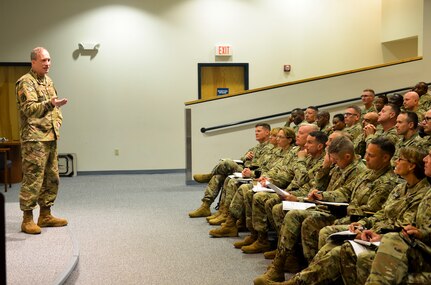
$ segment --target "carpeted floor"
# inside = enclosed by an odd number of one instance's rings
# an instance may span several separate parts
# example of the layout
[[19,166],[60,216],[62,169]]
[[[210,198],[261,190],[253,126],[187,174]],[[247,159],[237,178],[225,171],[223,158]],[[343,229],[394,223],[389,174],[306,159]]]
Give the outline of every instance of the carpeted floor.
[[[70,178],[62,178],[59,195],[53,212],[69,219],[69,228],[79,245],[79,263],[65,284],[243,284],[252,284],[253,279],[265,271],[270,262],[264,259],[262,254],[247,255],[233,248],[233,243],[241,238],[209,238],[208,231],[213,227],[206,223],[204,218],[190,219],[187,213],[200,205],[205,185],[185,186],[185,174],[150,174],[146,175],[113,175],[81,176]],[[18,199],[19,185],[15,185],[5,195],[7,203],[16,203]],[[15,226],[19,226],[19,222],[14,222]],[[47,284],[34,282],[31,284]]]

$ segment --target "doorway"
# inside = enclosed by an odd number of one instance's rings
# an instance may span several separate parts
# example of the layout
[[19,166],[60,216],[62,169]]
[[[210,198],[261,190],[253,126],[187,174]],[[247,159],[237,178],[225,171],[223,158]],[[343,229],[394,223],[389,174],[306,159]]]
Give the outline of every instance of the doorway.
[[198,99],[211,99],[219,96],[232,94],[244,91],[249,89],[249,63],[198,63]]

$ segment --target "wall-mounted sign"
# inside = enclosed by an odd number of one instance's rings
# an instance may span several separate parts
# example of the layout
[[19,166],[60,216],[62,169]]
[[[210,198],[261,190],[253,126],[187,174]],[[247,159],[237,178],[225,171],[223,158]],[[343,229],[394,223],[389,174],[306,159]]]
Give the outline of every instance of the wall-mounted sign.
[[232,50],[232,46],[230,45],[217,45],[215,49],[215,55],[218,56],[231,56],[233,55]]
[[229,88],[217,88],[217,96],[220,96],[229,94]]

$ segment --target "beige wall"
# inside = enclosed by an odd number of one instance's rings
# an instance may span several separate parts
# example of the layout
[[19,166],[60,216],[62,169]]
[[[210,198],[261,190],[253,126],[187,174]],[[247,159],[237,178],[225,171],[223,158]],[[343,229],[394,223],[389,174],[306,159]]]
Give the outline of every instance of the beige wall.
[[[234,55],[228,61],[250,63],[250,89],[313,76],[383,63],[381,40],[381,1],[369,0],[326,0],[322,1],[302,0],[264,0],[252,1],[220,0],[108,1],[104,0],[84,1],[56,1],[40,0],[34,6],[23,0],[2,0],[0,12],[0,61],[28,61],[29,51],[35,46],[44,46],[50,50],[54,62],[51,73],[60,95],[69,99],[69,104],[63,110],[65,118],[59,147],[61,152],[77,153],[79,171],[162,169],[184,168],[184,102],[197,99],[197,63],[216,62],[213,49],[216,44],[232,44]],[[374,87],[374,81],[348,86],[339,81],[332,89],[337,95],[323,92],[319,84],[302,91],[277,89],[274,96],[258,95],[246,102],[235,99],[198,106],[192,115],[203,120],[195,122],[194,128],[235,119],[240,105],[242,119],[261,114],[284,111],[295,105],[318,101],[326,102],[358,92],[364,85]],[[85,56],[76,57],[79,42],[100,42],[100,49],[95,57]],[[209,155],[209,165],[221,153],[237,155],[238,150],[223,148],[217,142]],[[236,133],[234,141],[244,141],[239,150],[253,143],[253,137],[248,130]],[[194,143],[211,146],[215,142],[194,132]],[[282,71],[283,64],[292,64],[292,72],[287,74]],[[195,159],[207,152],[201,146],[197,146]],[[114,157],[114,149],[119,149],[120,155]],[[207,169],[206,165],[197,165],[197,169]],[[221,114],[219,108],[227,108]]]

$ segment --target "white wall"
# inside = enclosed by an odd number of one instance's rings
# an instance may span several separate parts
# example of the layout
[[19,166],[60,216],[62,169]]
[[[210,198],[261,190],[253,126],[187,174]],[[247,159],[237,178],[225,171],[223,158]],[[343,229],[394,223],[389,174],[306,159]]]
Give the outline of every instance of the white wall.
[[[91,1],[41,0],[31,4],[23,0],[3,0],[0,5],[0,61],[28,61],[30,50],[37,45],[49,48],[53,61],[51,74],[61,97],[68,97],[70,103],[62,109],[65,117],[59,151],[78,153],[78,171],[109,170],[174,169],[184,168],[184,102],[197,99],[197,63],[216,62],[213,53],[215,44],[226,43],[233,45],[234,55],[230,62],[250,62],[250,88],[253,88],[382,63],[381,41],[381,1],[369,0],[300,0],[258,0],[254,1],[232,0],[171,0],[149,1],[126,0],[122,1],[95,0]],[[93,41],[100,43],[100,49],[95,57],[82,56],[75,59],[78,42]],[[218,121],[230,121],[232,114],[209,111],[212,117],[204,120],[205,125]],[[321,93],[317,85],[302,95],[312,100]],[[283,64],[291,64],[293,69],[288,75],[282,71]],[[252,104],[247,106],[251,113],[262,113],[265,108],[255,109]],[[290,109],[290,103],[279,107],[284,110]],[[276,101],[284,94],[278,94],[270,100]],[[114,157],[114,149],[119,149],[120,155]],[[208,105],[219,106],[219,101]],[[244,138],[250,139],[248,131]],[[299,94],[291,93],[292,98]]]

